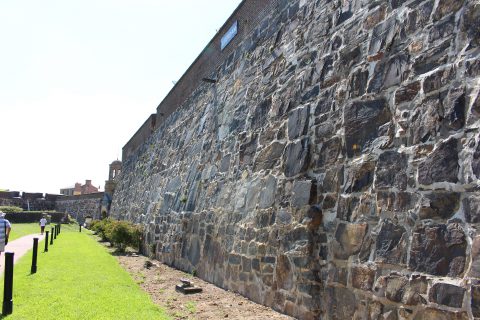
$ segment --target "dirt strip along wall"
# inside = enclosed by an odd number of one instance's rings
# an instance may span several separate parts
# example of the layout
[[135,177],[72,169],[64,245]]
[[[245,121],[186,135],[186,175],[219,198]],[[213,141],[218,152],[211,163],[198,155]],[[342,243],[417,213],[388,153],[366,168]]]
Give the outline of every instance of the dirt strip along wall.
[[104,197],[103,191],[98,193],[72,196],[67,196],[57,199],[55,209],[59,212],[65,212],[69,214],[76,220],[80,223],[84,222],[87,216],[97,219],[101,219],[102,201]]
[[[143,145],[123,162],[123,169],[113,200],[111,215],[147,225],[147,246],[159,260],[186,271],[195,271],[199,277],[283,312],[304,319],[467,319],[480,316],[480,193],[479,93],[480,85],[480,4],[472,0],[291,1],[271,1],[268,11],[252,12],[263,17],[251,33],[240,35],[230,59],[225,59],[212,75],[217,83],[198,82],[198,86],[159,126]],[[246,1],[241,6],[253,6],[255,1]]]

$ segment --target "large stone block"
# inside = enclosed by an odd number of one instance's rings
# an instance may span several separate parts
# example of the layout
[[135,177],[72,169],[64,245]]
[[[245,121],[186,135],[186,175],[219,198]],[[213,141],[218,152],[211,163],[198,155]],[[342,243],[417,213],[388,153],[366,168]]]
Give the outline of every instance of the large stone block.
[[406,305],[411,305],[428,304],[423,295],[427,294],[428,284],[427,279],[423,276],[413,276],[412,280],[400,274],[389,274],[391,275],[379,277],[376,282],[374,287],[375,291],[378,296],[387,298],[388,300]]
[[451,307],[458,308],[462,308],[463,304],[464,297],[466,290],[460,287],[446,283],[437,283],[432,286],[429,292],[429,300],[438,304],[445,305]]
[[451,138],[439,144],[435,150],[429,155],[427,159],[420,164],[418,168],[418,183],[425,185],[429,185],[438,182],[452,182],[454,183],[458,181],[458,177],[459,165],[458,161],[459,143],[457,139]]
[[291,141],[302,136],[306,134],[308,129],[309,121],[309,112],[310,108],[308,106],[304,107],[301,107],[294,110],[290,113],[288,120],[288,136]]
[[345,190],[346,193],[360,192],[368,190],[373,183],[375,166],[375,162],[370,161],[354,165],[348,168],[346,173]]
[[305,138],[300,141],[294,142],[287,145],[284,156],[285,175],[288,177],[292,177],[301,173],[305,171],[308,165],[309,157],[309,152],[310,148],[309,143],[309,139]]
[[444,224],[426,223],[428,224],[418,226],[414,231],[413,235],[410,255],[409,268],[415,271],[427,273],[440,276],[450,276],[454,277],[461,276],[464,271],[466,259],[466,248],[467,246],[465,234],[460,225],[455,223],[446,225]]
[[472,166],[473,173],[476,175],[477,179],[480,179],[480,143],[478,143],[477,147],[473,155]]
[[352,267],[351,272],[351,282],[353,287],[361,290],[370,291],[372,288],[375,277],[375,270],[373,267],[366,265],[358,265]]
[[368,225],[365,223],[354,224],[350,223],[339,223],[335,232],[335,240],[332,245],[333,253],[336,258],[346,260],[351,256],[359,253],[362,247],[362,245],[368,229]]
[[375,252],[377,261],[393,264],[400,264],[402,265],[406,263],[407,243],[408,236],[404,227],[393,223],[389,220],[385,220],[382,224],[376,240],[376,247]]
[[355,312],[357,303],[357,299],[354,293],[349,289],[338,287],[331,287],[326,290],[327,292],[327,301],[326,306],[328,314],[331,319],[353,319]]
[[476,285],[471,287],[471,303],[472,313],[474,317],[480,317],[480,286]]
[[386,101],[383,98],[378,100],[353,102],[346,107],[344,112],[345,138],[347,152],[347,156],[351,157],[362,152],[369,144],[371,142],[379,136],[379,127],[391,120],[391,114]]
[[278,162],[281,157],[283,153],[285,148],[285,144],[280,142],[275,141],[260,151],[255,159],[255,163],[254,167],[256,171],[264,169],[271,169],[278,164]]
[[333,164],[339,160],[339,156],[342,155],[343,147],[343,143],[341,137],[333,137],[323,143],[320,151],[318,156],[318,160],[316,166],[318,168],[323,168]]
[[419,217],[422,219],[433,219],[438,218],[443,219],[447,219],[451,217],[458,211],[460,204],[460,193],[450,192],[434,192],[436,191],[426,194],[424,194],[421,203],[419,213]]
[[420,310],[416,315],[413,320],[467,320],[469,315],[465,312],[453,312],[435,309],[433,308],[425,308],[427,309]]
[[469,275],[471,277],[480,278],[480,236],[477,236],[472,239],[472,243],[471,254],[472,260],[470,268]]
[[297,207],[301,207],[309,204],[309,203],[311,196],[312,186],[312,182],[310,181],[301,181],[297,180],[294,182],[293,189],[292,202],[292,206]]
[[406,172],[408,164],[408,155],[399,153],[394,151],[388,151],[381,154],[378,159],[375,177],[375,189],[384,188],[390,188],[395,187],[401,190],[405,190],[407,186],[407,176]]
[[457,11],[463,6],[464,2],[464,0],[440,0],[436,9],[433,15],[433,19],[436,20],[440,20],[440,19],[448,14],[453,13]]
[[286,255],[281,255],[277,257],[277,261],[275,269],[275,277],[278,287],[283,289],[288,290],[292,289],[294,285],[293,272],[293,267],[289,259]]

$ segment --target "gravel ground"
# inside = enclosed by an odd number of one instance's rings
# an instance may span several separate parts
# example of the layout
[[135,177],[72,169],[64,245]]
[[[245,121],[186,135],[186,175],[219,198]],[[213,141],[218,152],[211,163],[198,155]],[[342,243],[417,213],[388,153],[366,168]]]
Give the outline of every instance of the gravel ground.
[[[222,289],[200,279],[178,270],[172,268],[143,256],[139,256],[135,254],[129,253],[125,255],[118,255],[117,257],[120,263],[134,278],[141,287],[151,296],[153,301],[167,310],[167,313],[175,319],[257,319],[261,320],[266,319],[293,319],[264,306],[255,303],[235,293]],[[203,289],[202,293],[190,295],[185,295],[175,290],[175,285],[179,283],[181,278],[186,278]]]

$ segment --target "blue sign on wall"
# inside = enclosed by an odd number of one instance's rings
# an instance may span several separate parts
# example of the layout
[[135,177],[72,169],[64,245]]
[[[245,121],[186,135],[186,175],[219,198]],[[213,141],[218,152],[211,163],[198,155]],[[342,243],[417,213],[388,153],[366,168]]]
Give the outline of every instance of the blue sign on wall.
[[223,50],[231,41],[237,34],[238,32],[238,21],[235,21],[234,23],[226,33],[221,39],[221,50]]

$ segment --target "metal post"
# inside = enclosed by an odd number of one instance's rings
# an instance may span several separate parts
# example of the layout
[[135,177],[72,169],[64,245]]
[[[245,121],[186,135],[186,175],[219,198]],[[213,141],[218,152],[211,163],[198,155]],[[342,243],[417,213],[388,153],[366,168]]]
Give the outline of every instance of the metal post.
[[61,230],[61,224],[58,224],[58,225],[59,230],[58,228],[60,234]]
[[5,261],[4,284],[4,293],[2,313],[5,316],[13,313],[13,279],[14,257],[14,252],[5,252]]
[[54,235],[54,229],[52,226],[51,230],[50,245],[53,245]]
[[44,252],[48,252],[48,247],[49,235],[49,231],[45,231],[46,234],[45,239],[45,245]]
[[32,257],[31,274],[32,274],[36,273],[37,269],[37,263],[38,245],[38,238],[34,238],[33,241],[33,248]]
[[82,232],[82,227],[83,226],[79,225],[79,232]]
[[56,226],[53,228],[54,232],[54,238],[56,241],[57,235],[56,230],[57,230]]

